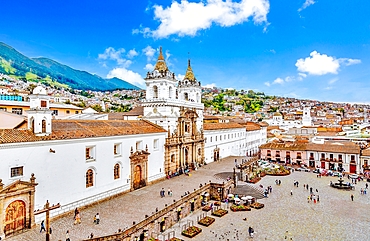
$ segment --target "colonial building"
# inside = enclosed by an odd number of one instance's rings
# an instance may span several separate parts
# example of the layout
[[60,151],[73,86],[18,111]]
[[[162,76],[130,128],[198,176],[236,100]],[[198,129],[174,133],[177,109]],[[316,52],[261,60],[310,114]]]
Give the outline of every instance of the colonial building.
[[278,143],[273,142],[264,144],[260,146],[261,154],[261,158],[270,161],[274,161],[285,164],[290,164],[295,163],[299,165],[306,165],[310,167],[318,167],[331,170],[343,171],[353,173],[358,173],[362,172],[360,157],[360,147],[355,143],[347,141],[326,141],[320,144],[318,143],[290,142]]
[[[35,89],[31,98],[31,104],[28,117],[28,129],[2,129],[0,136],[0,176],[2,180],[0,187],[0,217],[1,224],[0,237],[18,230],[31,227],[37,221],[44,219],[42,213],[33,218],[33,210],[42,209],[47,199],[52,204],[61,203],[61,208],[52,211],[51,216],[72,210],[76,207],[89,204],[108,197],[142,187],[165,177],[164,154],[164,148],[167,131],[157,125],[145,120],[116,121],[82,120],[53,120],[49,108],[48,96],[41,87]],[[33,196],[26,195],[20,191],[24,189]],[[16,212],[18,217],[10,214]],[[21,222],[16,220],[27,220]]]

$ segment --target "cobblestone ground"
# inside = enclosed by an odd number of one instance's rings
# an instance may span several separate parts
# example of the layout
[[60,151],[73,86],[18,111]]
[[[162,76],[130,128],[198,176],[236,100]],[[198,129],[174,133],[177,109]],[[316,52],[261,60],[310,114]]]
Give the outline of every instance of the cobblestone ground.
[[[196,222],[198,216],[202,214],[200,210],[193,213],[164,233],[175,232],[175,236],[187,241],[192,240],[204,241],[219,240],[249,240],[247,233],[248,226],[252,226],[256,232],[254,240],[285,240],[285,235],[288,239],[297,240],[370,240],[369,235],[370,217],[369,212],[370,194],[360,195],[360,188],[365,186],[365,182],[358,182],[355,191],[343,191],[332,188],[328,185],[330,181],[336,182],[338,178],[330,177],[316,178],[316,174],[295,172],[288,176],[278,178],[283,182],[279,187],[275,185],[276,177],[266,176],[256,185],[272,186],[273,190],[269,197],[257,200],[265,204],[265,208],[258,210],[253,209],[249,212],[242,212],[234,213],[229,210],[229,214],[221,218],[215,217],[217,221],[208,227],[202,227],[203,232],[196,237],[191,239],[181,236],[181,230],[184,224],[189,221],[200,227]],[[205,166],[192,173],[192,176],[183,176],[172,178],[82,210],[82,224],[73,226],[73,214],[54,220],[51,224],[53,231],[51,240],[64,240],[66,230],[70,230],[70,236],[72,241],[84,239],[92,232],[96,236],[101,236],[113,233],[131,225],[133,221],[139,222],[144,219],[145,215],[154,212],[157,206],[159,210],[164,207],[165,203],[170,204],[174,199],[178,200],[183,193],[198,187],[200,183],[204,183],[209,181],[218,182],[224,181],[216,173],[231,171],[234,164],[234,156],[218,163],[213,163]],[[22,234],[6,239],[10,241],[30,241],[45,240],[45,235],[39,233],[39,225],[36,228]],[[319,191],[320,202],[315,204],[306,202],[310,192],[303,188],[303,184],[308,184]],[[173,197],[160,198],[159,192],[163,186],[166,191],[170,187],[173,191]],[[101,222],[98,226],[93,224],[93,215],[99,211]],[[294,180],[299,181],[299,188],[293,185]],[[350,198],[350,194],[354,194],[354,202]],[[289,194],[293,190],[293,195]],[[227,207],[223,203],[223,208]],[[247,217],[247,221],[242,220]]]
[[[218,162],[203,166],[196,171],[192,171],[190,176],[183,175],[169,179],[163,181],[98,204],[88,208],[81,210],[81,215],[82,223],[78,225],[73,225],[73,214],[51,221],[52,232],[51,240],[65,240],[65,232],[69,229],[71,241],[86,239],[92,233],[96,236],[102,236],[112,234],[116,232],[120,229],[124,230],[127,227],[132,226],[133,220],[137,223],[143,220],[146,215],[150,215],[158,207],[159,210],[164,208],[165,204],[171,204],[174,200],[179,200],[184,193],[199,188],[200,183],[204,184],[210,181],[220,183],[224,180],[214,175],[221,172],[230,172],[234,166],[234,161],[236,157],[230,157]],[[39,234],[40,224],[35,228],[26,232],[6,239],[10,241],[32,241],[45,240],[45,233]],[[100,216],[100,225],[93,224],[93,217],[97,212]],[[166,191],[166,198],[160,198],[159,192],[163,187]],[[174,192],[172,197],[167,197],[167,191],[169,187]],[[241,163],[241,157],[238,162]]]
[[[310,240],[340,241],[351,240],[370,240],[369,234],[370,226],[370,213],[369,209],[370,199],[369,194],[363,195],[360,194],[360,188],[365,188],[365,182],[359,182],[354,191],[343,191],[332,188],[328,185],[331,181],[336,182],[338,178],[330,177],[317,178],[315,174],[311,173],[305,173],[295,172],[290,175],[285,177],[278,177],[283,183],[279,186],[275,185],[275,181],[276,177],[266,176],[256,185],[272,186],[273,190],[269,197],[257,201],[265,204],[265,207],[259,210],[254,209],[246,212],[234,212],[230,211],[227,215],[221,218],[215,217],[216,221],[210,227],[203,227],[196,222],[202,211],[197,211],[185,218],[180,224],[175,226],[166,232],[175,231],[176,237],[180,237],[185,224],[190,220],[197,226],[202,228],[203,232],[191,239],[182,236],[181,238],[186,241],[221,240],[227,240],[231,241],[238,240],[271,240],[275,241],[282,240],[297,240],[301,241]],[[303,188],[303,184],[308,184],[313,187],[314,193],[318,190],[320,201],[316,204],[312,202],[308,203],[307,198],[310,192]],[[253,239],[248,237],[248,226],[253,227],[256,233]],[[294,181],[299,181],[299,187],[293,186]],[[354,201],[351,201],[350,194],[354,194]]]

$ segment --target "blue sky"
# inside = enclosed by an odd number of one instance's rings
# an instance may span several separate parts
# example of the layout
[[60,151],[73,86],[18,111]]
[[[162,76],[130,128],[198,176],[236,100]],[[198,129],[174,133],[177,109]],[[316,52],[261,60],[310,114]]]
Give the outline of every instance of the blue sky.
[[105,77],[118,77],[141,87],[145,87],[143,78],[148,70],[152,70],[158,55],[159,46],[163,47],[169,68],[181,79],[185,73],[188,59],[190,57],[194,73],[203,86],[211,86],[260,91],[273,95],[325,101],[369,103],[370,79],[370,1],[362,0],[339,0],[335,1],[321,0],[213,0],[175,1],[161,0],[141,1],[117,0],[95,1],[90,0],[70,1],[51,1],[14,0],[1,2],[0,41],[12,46],[22,53],[30,57],[47,57],[77,69],[84,70]]

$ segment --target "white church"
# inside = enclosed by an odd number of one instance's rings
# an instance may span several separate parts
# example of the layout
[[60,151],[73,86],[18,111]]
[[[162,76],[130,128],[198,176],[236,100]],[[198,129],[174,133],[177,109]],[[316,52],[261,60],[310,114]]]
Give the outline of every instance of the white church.
[[259,145],[266,143],[266,127],[255,124],[253,128],[247,125],[235,123],[203,123],[203,105],[201,101],[201,84],[195,77],[189,61],[184,80],[177,81],[174,74],[168,69],[161,50],[154,70],[148,73],[145,79],[147,89],[146,98],[142,103],[143,113],[129,120],[57,120],[52,118],[52,112],[49,108],[49,97],[42,86],[36,87],[30,96],[30,109],[27,113],[28,129],[0,129],[0,238],[30,227],[44,219],[44,214],[38,214],[33,211],[43,208],[47,200],[52,204],[60,203],[60,208],[51,211],[51,216],[55,216],[82,206],[90,204],[111,196],[135,190],[163,179],[167,176],[181,173],[186,168],[196,168],[206,163],[218,161],[227,156],[243,156],[257,154]]

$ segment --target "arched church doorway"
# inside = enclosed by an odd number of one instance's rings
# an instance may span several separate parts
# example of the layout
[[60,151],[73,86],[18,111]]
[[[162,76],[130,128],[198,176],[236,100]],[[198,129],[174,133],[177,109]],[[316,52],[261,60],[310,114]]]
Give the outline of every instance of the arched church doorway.
[[133,188],[136,189],[140,188],[140,186],[142,175],[142,170],[140,165],[136,165],[134,171],[134,175]]
[[5,216],[4,231],[5,235],[8,235],[14,233],[18,231],[26,228],[26,207],[24,202],[19,200],[18,200],[9,204],[7,208],[6,209]]

